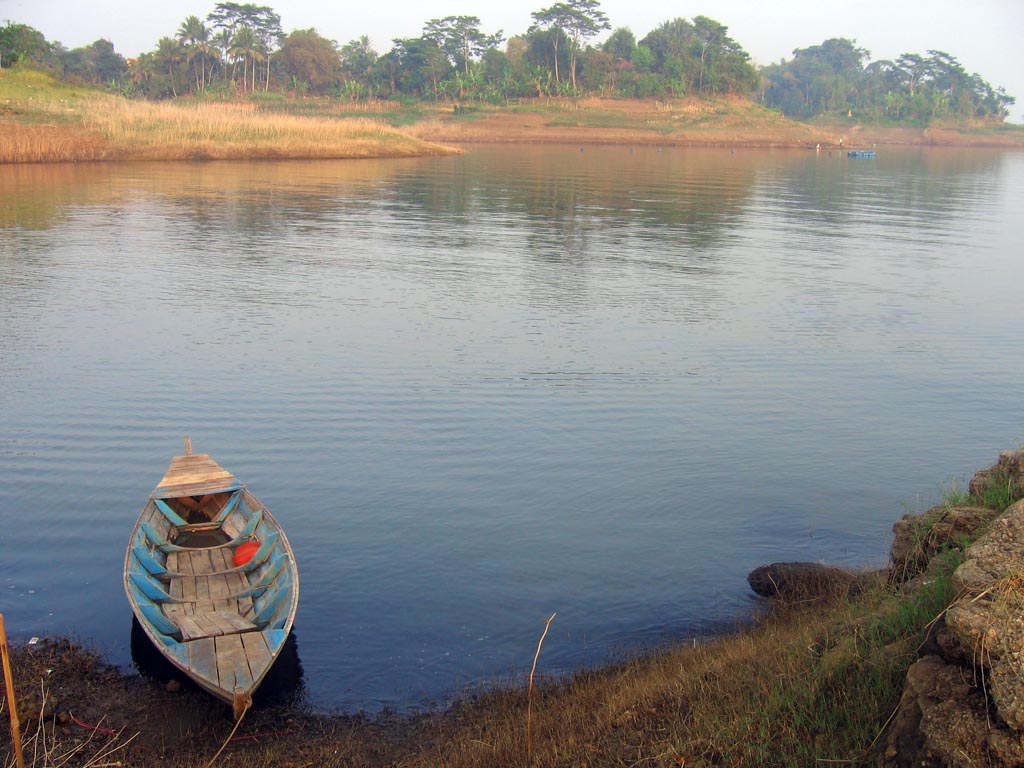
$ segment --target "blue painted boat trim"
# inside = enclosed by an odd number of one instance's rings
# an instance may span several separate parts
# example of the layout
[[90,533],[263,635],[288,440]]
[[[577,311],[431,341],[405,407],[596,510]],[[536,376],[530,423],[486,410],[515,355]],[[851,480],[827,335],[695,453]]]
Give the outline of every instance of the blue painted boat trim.
[[159,575],[167,573],[167,570],[145,547],[137,546],[132,548],[132,553],[138,561],[150,574]]
[[136,572],[131,572],[129,576],[134,585],[140,589],[149,599],[158,602],[166,602],[171,600],[171,596],[148,577]]
[[240,539],[252,538],[257,528],[262,521],[263,514],[263,510],[259,509],[254,513],[247,523],[245,527],[239,535]]
[[215,522],[222,523],[226,520],[228,516],[238,503],[242,495],[240,491],[236,491],[229,500],[222,510],[215,519]]
[[281,650],[287,638],[288,632],[279,628],[267,630],[263,633],[272,654],[275,655]]
[[179,635],[179,629],[176,625],[163,615],[162,611],[147,598],[133,583],[132,588],[139,611],[143,614],[141,618],[147,622],[153,630],[162,635],[169,636]]
[[187,525],[186,520],[182,518],[161,499],[152,499],[157,508],[168,520],[172,525],[179,526],[183,526]]
[[265,601],[254,617],[252,622],[259,626],[263,626],[267,625],[283,604],[290,596],[290,584],[280,584],[277,588],[267,592]]
[[248,572],[253,570],[263,564],[277,544],[278,534],[276,531],[267,536],[261,544],[259,548],[250,561],[239,568],[243,572]]

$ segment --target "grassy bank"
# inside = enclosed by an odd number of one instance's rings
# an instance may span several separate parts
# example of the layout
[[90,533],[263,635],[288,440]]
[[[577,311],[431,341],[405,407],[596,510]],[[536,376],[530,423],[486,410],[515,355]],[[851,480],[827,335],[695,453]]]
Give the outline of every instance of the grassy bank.
[[[215,764],[225,766],[400,766],[404,768],[510,766],[801,766],[871,764],[902,692],[906,671],[927,645],[933,625],[956,596],[951,576],[971,538],[965,535],[938,537],[945,510],[936,509],[909,522],[913,534],[897,568],[860,578],[855,591],[772,602],[747,628],[704,644],[666,647],[608,667],[539,686],[533,693],[518,687],[493,690],[436,713],[405,718],[321,715],[283,704],[259,707],[251,712]],[[91,764],[194,766],[207,764],[233,727],[226,710],[203,693],[121,674],[75,644],[59,641],[16,649],[16,687],[27,702],[25,735],[32,766]],[[981,495],[948,492],[947,506],[987,506],[989,520],[1015,500],[1020,490],[996,478]],[[0,733],[0,752],[10,766],[9,737]],[[901,585],[914,574],[922,574],[913,590]]]
[[241,102],[135,102],[87,89],[69,87],[35,71],[0,69],[0,163],[148,159],[171,160],[216,159],[405,157],[454,152],[450,145],[481,143],[540,143],[807,148],[814,147],[853,147],[880,144],[1024,147],[1024,127],[974,128],[861,125],[852,119],[833,124],[805,124],[790,120],[777,112],[740,98],[655,100],[565,99],[525,99],[499,106],[385,102],[345,102],[334,99],[289,99],[274,95]]
[[68,162],[106,160],[163,160],[405,157],[450,153],[454,150],[422,140],[395,128],[383,120],[366,117],[266,114],[256,103],[140,102],[87,90],[67,88],[42,74],[25,70],[0,70],[0,126],[4,135],[0,147],[0,163],[25,162]]

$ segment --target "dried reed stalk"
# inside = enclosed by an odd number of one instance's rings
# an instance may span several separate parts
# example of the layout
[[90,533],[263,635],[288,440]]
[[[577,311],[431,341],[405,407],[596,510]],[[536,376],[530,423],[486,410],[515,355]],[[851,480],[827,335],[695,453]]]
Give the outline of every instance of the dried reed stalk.
[[17,714],[14,686],[6,631],[4,621],[3,614],[0,614],[0,654],[2,661],[4,680],[12,732],[12,740],[18,768],[24,768],[24,758],[22,749],[19,720]]
[[252,706],[252,697],[241,689],[236,689],[234,693],[233,713],[236,721],[233,728],[219,749],[216,753],[205,766],[204,768],[211,768],[233,738],[239,727],[245,715]]
[[548,632],[550,626],[557,614],[557,612],[551,615],[545,622],[544,630],[539,640],[534,658],[533,663],[529,677],[528,688],[527,729],[527,759],[528,765],[532,760],[532,706],[534,682],[534,677],[543,642]]

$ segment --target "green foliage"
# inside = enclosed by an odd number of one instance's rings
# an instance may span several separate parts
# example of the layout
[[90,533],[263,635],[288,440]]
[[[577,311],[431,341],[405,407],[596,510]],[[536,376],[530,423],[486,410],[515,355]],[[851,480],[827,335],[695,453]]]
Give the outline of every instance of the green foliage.
[[8,21],[4,26],[0,27],[0,68],[8,68],[18,65],[47,65],[51,62],[54,51],[54,45],[46,41],[44,35],[39,31],[27,25]]
[[423,38],[432,41],[445,53],[454,69],[468,76],[472,62],[476,61],[486,52],[497,47],[503,39],[501,31],[492,35],[487,35],[480,30],[480,19],[475,16],[449,16],[444,18],[428,21],[423,30]]
[[303,30],[295,30],[282,40],[280,52],[278,56],[279,74],[289,78],[294,89],[321,95],[338,86],[340,82],[342,71],[341,57],[334,43],[318,34],[314,28]]
[[768,83],[764,93],[765,104],[782,110],[787,116],[803,119],[819,115],[838,117],[856,114],[860,118],[927,124],[935,120],[1004,120],[1015,100],[1000,89],[994,89],[978,75],[969,75],[952,55],[931,49],[926,56],[906,52],[894,61],[877,61],[863,67],[870,52],[856,47],[854,41],[835,37],[819,45],[794,51],[794,59],[763,68],[762,73]]
[[249,94],[248,99],[253,102],[260,104],[279,104],[287,101],[286,95],[280,93],[264,91],[257,91]]
[[953,482],[940,488],[943,505],[947,509],[965,505],[969,503],[970,499],[969,495],[966,489],[956,482]]
[[640,41],[640,47],[649,50],[653,61],[648,70],[660,73],[669,81],[681,86],[682,92],[707,94],[728,93],[750,94],[758,81],[757,72],[749,62],[749,55],[727,33],[729,28],[706,16],[699,16],[690,21],[680,18],[663,23]]
[[555,82],[560,83],[558,51],[564,39],[569,57],[568,73],[574,91],[577,86],[577,61],[583,42],[593,37],[603,30],[610,29],[610,24],[606,15],[599,8],[599,0],[569,0],[565,2],[559,2],[549,7],[531,14],[534,22],[529,32],[547,31],[551,33],[549,38],[553,48]]
[[118,87],[128,79],[128,68],[126,59],[115,51],[112,43],[104,39],[100,39],[88,46],[71,50],[58,52],[57,56],[62,66],[65,78],[71,82],[86,83]]
[[0,67],[29,64],[79,83],[98,84],[123,95],[155,99],[184,96],[229,99],[259,91],[308,95],[328,95],[352,101],[374,98],[406,98],[465,103],[498,103],[524,97],[578,98],[587,94],[634,98],[760,94],[763,105],[794,118],[867,119],[896,124],[924,124],[938,120],[995,126],[1006,117],[1014,99],[977,76],[968,74],[952,55],[936,50],[863,65],[870,53],[844,37],[794,51],[794,58],[757,70],[724,24],[706,16],[666,20],[639,40],[629,28],[619,27],[595,47],[589,41],[612,27],[598,0],[562,0],[532,13],[533,23],[525,34],[510,38],[502,51],[503,33],[485,34],[477,16],[455,15],[427,20],[420,37],[394,40],[391,50],[380,56],[364,35],[340,47],[311,28],[283,34],[279,15],[268,5],[219,1],[204,20],[192,14],[184,19],[175,34],[164,36],[130,68],[106,39],[68,52],[27,25],[8,22],[0,28]]
[[1001,512],[1022,497],[1022,490],[1011,476],[997,469],[989,474],[970,498],[971,503]]

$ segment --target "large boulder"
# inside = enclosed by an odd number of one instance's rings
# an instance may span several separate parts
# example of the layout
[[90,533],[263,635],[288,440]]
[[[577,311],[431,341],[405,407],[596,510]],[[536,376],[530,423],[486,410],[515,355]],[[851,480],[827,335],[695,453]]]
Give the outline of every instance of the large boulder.
[[1024,764],[1024,748],[1018,735],[1003,727],[993,726],[988,716],[984,692],[977,686],[971,671],[957,664],[948,664],[938,656],[931,655],[918,660],[908,670],[904,694],[890,724],[884,749],[876,761],[877,765],[895,768],[927,767],[932,768],[975,768],[979,766],[1018,766]]
[[963,648],[969,649],[988,675],[988,687],[998,715],[1013,729],[1024,732],[1024,602],[1024,499],[1010,506],[966,552],[964,561],[954,574],[954,581],[964,596],[946,611],[946,624]]
[[846,595],[857,586],[859,578],[857,574],[838,568],[810,562],[777,562],[754,569],[747,577],[748,583],[755,593],[762,596],[790,600],[807,600]]
[[904,516],[893,525],[894,539],[891,549],[890,575],[894,582],[905,581],[918,575],[926,568],[932,557],[946,547],[957,547],[961,542],[973,538],[996,516],[996,512],[987,508],[964,506],[954,507],[936,506],[921,514],[909,514]]
[[1018,496],[1024,495],[1024,450],[1001,452],[996,464],[989,468],[977,472],[972,478],[968,487],[969,494],[976,498],[982,498],[989,487],[995,483],[1006,483],[1013,495]]

